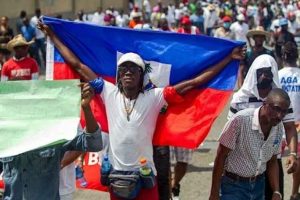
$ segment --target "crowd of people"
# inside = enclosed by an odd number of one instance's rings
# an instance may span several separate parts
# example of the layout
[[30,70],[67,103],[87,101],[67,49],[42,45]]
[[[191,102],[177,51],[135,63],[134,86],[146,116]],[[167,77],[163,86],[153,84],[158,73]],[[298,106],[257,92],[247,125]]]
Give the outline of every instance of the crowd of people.
[[[256,1],[252,0],[235,1],[201,0],[183,1],[166,5],[159,1],[154,6],[147,0],[143,0],[140,5],[130,1],[128,13],[111,7],[104,11],[100,7],[94,14],[87,14],[82,10],[77,13],[74,21],[78,23],[87,23],[104,26],[115,26],[123,28],[142,29],[157,31],[168,31],[186,34],[196,34],[232,40],[244,41],[248,46],[244,57],[242,49],[235,49],[232,54],[211,68],[216,75],[231,59],[240,59],[236,92],[230,104],[229,119],[220,138],[220,143],[214,166],[210,199],[283,199],[283,170],[280,153],[281,140],[286,140],[290,153],[287,160],[288,173],[293,173],[293,185],[290,200],[300,199],[299,189],[300,181],[300,164],[297,160],[297,132],[300,128],[299,89],[299,78],[297,38],[300,32],[300,2],[285,0]],[[157,114],[167,101],[166,94],[183,95],[189,89],[196,86],[186,82],[170,87],[152,90],[148,93],[141,88],[145,69],[144,63],[139,55],[130,53],[122,56],[118,63],[118,85],[114,86],[99,78],[68,49],[59,40],[49,27],[39,22],[39,18],[42,14],[40,9],[36,9],[34,16],[29,19],[25,11],[21,11],[16,23],[15,33],[8,23],[8,17],[2,16],[0,23],[0,61],[1,81],[22,80],[37,80],[40,74],[45,72],[45,37],[49,37],[65,59],[85,81],[90,82],[83,90],[88,93],[87,102],[95,89],[107,105],[108,120],[111,133],[109,158],[114,169],[127,171],[139,167],[137,163],[132,164],[127,160],[138,160],[133,153],[129,153],[125,140],[131,141],[137,149],[144,149],[140,153],[146,157],[157,178],[157,186],[150,191],[142,190],[137,199],[180,199],[180,183],[192,158],[193,150],[178,147],[152,146],[150,139],[144,142],[132,140],[153,135]],[[20,198],[14,182],[7,184],[5,196],[9,199]],[[81,153],[75,152],[63,154],[68,148],[63,147],[63,152],[58,160],[71,160],[68,164],[72,163]],[[206,83],[212,76],[207,77],[204,72],[195,78],[197,86]],[[53,199],[72,199],[73,188],[70,195],[58,197],[58,187],[53,186]],[[141,124],[134,127],[128,125],[129,120],[138,121],[147,115],[148,124]],[[92,124],[89,132],[98,132],[88,107],[86,113]],[[170,181],[170,157],[175,158],[174,178]],[[123,113],[123,107],[117,99],[122,99],[129,109],[125,117],[116,117]],[[144,116],[134,115],[144,106],[151,108]],[[4,171],[13,166],[7,159],[2,159]],[[16,158],[14,162],[24,159],[32,159],[30,153]],[[73,164],[68,172],[61,173],[61,177],[75,172]],[[121,135],[126,126],[130,133],[125,137]],[[112,192],[111,199],[119,199]],[[137,135],[145,132],[145,136]],[[62,18],[61,14],[55,17]],[[87,107],[86,102],[82,106]],[[54,170],[58,177],[58,172]]]

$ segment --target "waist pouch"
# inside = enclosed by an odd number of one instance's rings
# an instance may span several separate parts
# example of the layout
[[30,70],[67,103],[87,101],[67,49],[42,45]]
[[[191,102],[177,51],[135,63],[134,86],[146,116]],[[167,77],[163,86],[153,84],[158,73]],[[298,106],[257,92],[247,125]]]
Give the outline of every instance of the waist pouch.
[[129,199],[133,199],[137,197],[141,189],[142,185],[141,179],[138,171],[124,171],[112,170],[109,175],[110,189],[114,195],[120,198]]

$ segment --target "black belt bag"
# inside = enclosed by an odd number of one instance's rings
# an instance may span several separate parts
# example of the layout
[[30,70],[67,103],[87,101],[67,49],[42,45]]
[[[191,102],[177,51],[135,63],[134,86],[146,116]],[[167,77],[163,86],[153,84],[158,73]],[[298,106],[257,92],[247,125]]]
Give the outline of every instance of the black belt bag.
[[116,196],[120,198],[129,199],[133,199],[137,197],[142,187],[142,184],[139,172],[137,171],[124,171],[112,170],[109,175],[110,189],[112,193]]

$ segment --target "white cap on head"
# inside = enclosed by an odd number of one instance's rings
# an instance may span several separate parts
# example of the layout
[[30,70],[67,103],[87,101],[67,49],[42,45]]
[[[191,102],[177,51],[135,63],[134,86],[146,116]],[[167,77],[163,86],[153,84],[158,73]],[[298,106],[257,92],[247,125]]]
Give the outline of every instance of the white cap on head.
[[243,14],[239,14],[237,17],[237,20],[240,21],[245,21],[245,16]]
[[126,62],[130,62],[134,63],[143,69],[144,72],[145,70],[145,64],[143,60],[138,54],[134,53],[126,53],[125,55],[124,53],[118,61],[117,64],[118,67],[121,67],[119,66]]

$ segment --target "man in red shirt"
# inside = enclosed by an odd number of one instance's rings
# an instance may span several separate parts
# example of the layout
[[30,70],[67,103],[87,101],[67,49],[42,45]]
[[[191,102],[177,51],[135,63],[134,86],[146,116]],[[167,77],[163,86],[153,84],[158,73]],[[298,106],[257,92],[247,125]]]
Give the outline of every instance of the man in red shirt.
[[1,81],[16,80],[34,80],[38,79],[39,68],[37,63],[34,59],[27,56],[29,47],[33,42],[34,41],[27,42],[23,36],[22,35],[18,35],[8,42],[7,46],[8,50],[13,51],[15,55],[2,65],[4,66],[3,67],[1,73]]

